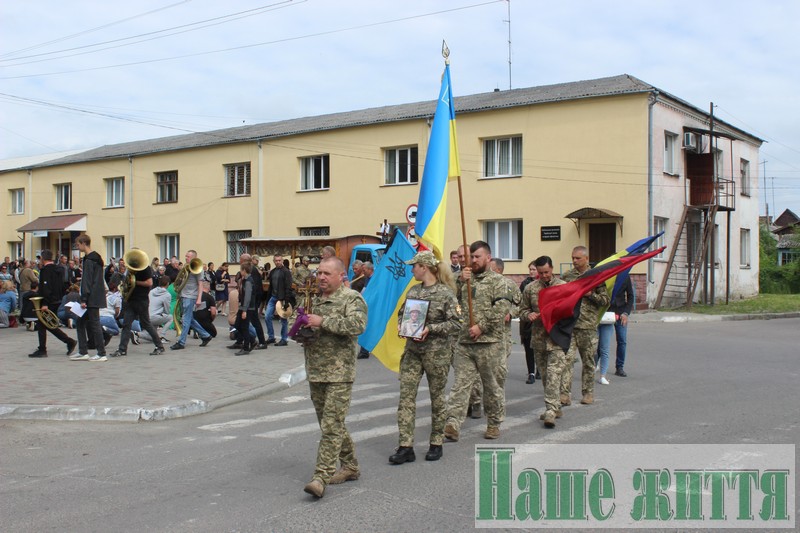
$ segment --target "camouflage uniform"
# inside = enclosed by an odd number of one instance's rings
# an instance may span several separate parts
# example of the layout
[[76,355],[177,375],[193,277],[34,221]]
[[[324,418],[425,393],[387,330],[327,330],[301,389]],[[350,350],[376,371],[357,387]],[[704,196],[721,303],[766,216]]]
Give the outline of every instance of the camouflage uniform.
[[[532,325],[531,347],[533,347],[536,366],[540,373],[544,389],[544,397],[547,410],[556,412],[561,408],[560,395],[562,388],[562,376],[569,365],[570,357],[570,352],[565,354],[562,348],[554,343],[545,329],[540,317]],[[527,285],[522,295],[520,306],[520,320],[527,320],[527,316],[532,312],[540,313],[538,303],[539,293],[543,288],[565,284],[563,280],[554,278],[548,285],[540,279],[535,280]]]
[[323,317],[322,325],[314,331],[314,337],[304,344],[305,363],[312,399],[321,431],[316,467],[313,477],[326,485],[336,470],[337,458],[343,465],[358,473],[359,467],[355,455],[354,444],[345,426],[345,419],[350,405],[352,386],[355,376],[356,355],[358,350],[357,336],[365,331],[367,316],[367,307],[362,297],[356,292],[342,286],[330,296],[318,295],[313,300],[313,313]]
[[[399,447],[410,447],[414,446],[414,435],[416,412],[416,399],[423,372],[427,377],[431,399],[432,421],[430,445],[442,445],[446,414],[445,390],[452,356],[452,337],[461,328],[457,300],[452,290],[440,282],[428,287],[419,284],[414,286],[408,291],[407,298],[430,301],[425,325],[430,331],[424,341],[407,340],[400,364],[400,395],[397,416],[399,432]],[[405,305],[399,310],[399,317],[403,316]]]
[[[468,302],[465,294],[462,289],[466,286],[466,282],[462,280],[459,276],[456,280],[456,294],[463,319],[467,321],[469,320]],[[478,405],[482,404],[483,388],[481,379],[477,375],[475,381],[472,386],[469,399],[469,406]],[[455,371],[455,355],[458,350],[458,342],[459,334],[455,334],[452,343],[452,352],[451,365]]]
[[293,282],[298,288],[305,286],[306,281],[311,274],[307,266],[301,263],[300,265],[295,268],[292,274]]
[[[503,278],[508,288],[511,302],[510,317],[513,318],[519,316],[519,308],[521,301],[521,292],[517,285],[509,278],[504,276]],[[506,357],[510,357],[512,348],[512,327],[511,320],[506,324],[505,335]]]
[[[470,391],[475,380],[479,378],[482,383],[485,395],[484,399],[485,411],[489,427],[499,427],[505,416],[505,401],[504,386],[507,373],[507,361],[505,351],[504,338],[506,327],[504,319],[511,309],[511,296],[502,275],[488,270],[473,276],[472,281],[474,320],[483,332],[475,342],[469,336],[470,324],[466,310],[455,356],[455,381],[450,392],[448,403],[448,422],[458,431],[466,415]],[[461,302],[467,302],[467,285],[465,282],[461,288]]]
[[[591,295],[581,298],[580,314],[575,325],[573,333],[573,339],[581,358],[582,364],[582,395],[593,395],[594,383],[595,356],[598,342],[597,329],[600,317],[600,309],[609,307],[610,299],[604,282],[603,283],[591,291]],[[579,278],[581,274],[574,268],[563,275],[563,279],[568,282]],[[570,385],[571,383],[572,372],[570,372]]]

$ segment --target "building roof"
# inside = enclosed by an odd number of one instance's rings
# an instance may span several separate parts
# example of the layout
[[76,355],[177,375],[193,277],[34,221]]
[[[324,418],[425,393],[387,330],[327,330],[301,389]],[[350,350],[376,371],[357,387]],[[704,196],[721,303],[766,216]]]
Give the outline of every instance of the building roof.
[[[61,158],[19,168],[36,168],[110,159],[126,158],[132,156],[210,146],[254,141],[352,127],[433,117],[437,100],[422,102],[394,105],[245,126],[116,144],[104,146]],[[588,98],[630,94],[656,93],[705,116],[706,112],[686,102],[632,76],[624,74],[610,77],[534,87],[484,93],[455,97],[455,107],[458,114]],[[733,126],[725,125],[759,142],[761,140]]]
[[794,234],[786,234],[780,236],[777,245],[777,249],[800,249],[800,235]]
[[782,229],[800,223],[800,218],[794,212],[787,208],[783,213],[774,219],[773,223],[778,229]]

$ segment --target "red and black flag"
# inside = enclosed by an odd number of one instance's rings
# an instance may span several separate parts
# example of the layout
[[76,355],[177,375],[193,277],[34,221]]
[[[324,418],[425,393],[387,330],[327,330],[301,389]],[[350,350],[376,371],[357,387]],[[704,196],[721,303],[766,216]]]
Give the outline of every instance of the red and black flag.
[[566,284],[544,288],[539,294],[539,306],[543,324],[554,343],[561,347],[564,351],[568,351],[574,326],[580,312],[580,305],[581,299],[585,294],[609,279],[639,263],[660,254],[666,247],[662,247],[654,251],[642,254],[630,254],[590,269],[579,278]]

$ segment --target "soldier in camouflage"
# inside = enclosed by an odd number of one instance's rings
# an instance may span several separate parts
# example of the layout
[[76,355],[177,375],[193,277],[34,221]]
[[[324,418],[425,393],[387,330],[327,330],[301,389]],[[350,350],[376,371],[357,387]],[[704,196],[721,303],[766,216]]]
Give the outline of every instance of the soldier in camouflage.
[[[354,378],[357,349],[357,338],[366,328],[367,306],[360,294],[342,286],[344,265],[340,259],[333,257],[322,261],[317,272],[320,294],[313,300],[313,314],[308,315],[308,325],[314,334],[304,342],[305,364],[311,395],[321,431],[316,467],[312,480],[304,488],[305,492],[321,499],[328,484],[335,484],[358,479],[360,471],[355,454],[354,444],[345,426],[345,418],[349,409]],[[336,472],[337,459],[342,467]]]
[[511,311],[511,297],[503,277],[488,268],[492,250],[485,241],[476,241],[470,247],[472,266],[466,267],[462,273],[467,281],[462,288],[461,302],[467,301],[466,291],[471,284],[473,312],[469,320],[464,319],[455,356],[455,379],[448,402],[448,416],[444,437],[454,441],[459,440],[461,424],[466,416],[470,391],[475,380],[479,377],[483,385],[485,410],[487,418],[487,429],[483,437],[493,439],[499,438],[499,428],[505,417],[505,397],[504,388],[507,371],[507,363],[504,345],[505,318]]
[[545,426],[551,428],[555,426],[555,419],[562,417],[560,392],[563,374],[571,356],[564,353],[563,349],[555,344],[546,331],[542,322],[538,303],[540,291],[545,288],[564,284],[565,282],[554,277],[552,261],[549,256],[542,256],[533,261],[539,278],[526,286],[523,292],[520,305],[520,319],[532,323],[532,332],[531,341],[536,361],[536,366],[539,371],[544,388],[545,412],[540,418],[544,421]]
[[[598,342],[597,327],[601,316],[600,309],[609,307],[610,299],[604,282],[587,293],[581,300],[580,314],[573,331],[573,337],[582,362],[582,395],[581,404],[589,405],[594,402],[593,394],[594,386],[595,357]],[[573,249],[572,254],[573,269],[564,274],[563,279],[568,282],[577,279],[585,274],[589,269],[589,260],[587,247],[579,246]]]
[[431,428],[429,450],[424,458],[430,462],[441,458],[446,412],[445,390],[449,371],[452,350],[451,346],[452,336],[458,332],[461,326],[458,305],[454,292],[454,284],[450,267],[436,259],[431,251],[422,251],[405,263],[413,265],[412,270],[415,280],[422,282],[410,288],[407,294],[407,300],[400,309],[398,319],[403,317],[408,299],[423,300],[429,302],[426,318],[420,340],[408,338],[400,363],[400,395],[397,416],[399,435],[399,447],[389,460],[393,465],[414,461],[416,457],[413,449],[416,412],[416,399],[423,372],[427,377],[431,401]]
[[[515,283],[509,278],[503,277],[508,289],[512,306],[509,314],[505,318],[506,327],[504,332],[505,334],[504,342],[506,351],[506,358],[510,357],[512,348],[512,342],[511,321],[512,317],[517,317],[519,312],[519,307],[521,299],[521,292]],[[499,258],[491,258],[490,265],[491,270],[503,276],[504,268],[504,261]]]
[[[466,266],[466,258],[464,245],[460,245],[456,251],[459,264],[459,271],[456,280],[456,296],[458,300],[459,307],[462,311],[469,306],[465,295],[462,301],[462,289],[466,284],[464,269]],[[467,415],[474,419],[480,419],[482,416],[482,405],[483,387],[479,376],[477,375],[470,392],[469,403]],[[450,361],[455,373],[455,354],[458,349],[458,335],[455,335],[452,344],[453,357]]]

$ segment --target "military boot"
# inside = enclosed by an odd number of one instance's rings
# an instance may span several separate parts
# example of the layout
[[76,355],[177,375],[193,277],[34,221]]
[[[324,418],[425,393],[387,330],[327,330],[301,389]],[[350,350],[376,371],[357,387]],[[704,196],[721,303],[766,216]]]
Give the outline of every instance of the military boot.
[[[561,418],[563,414],[561,409],[559,409],[555,411],[555,417],[556,419]],[[542,413],[539,418],[541,420],[545,420],[546,413]]]
[[544,415],[544,427],[551,428],[555,427],[556,414],[553,410],[548,410]]
[[571,404],[571,399],[569,395],[565,394],[561,394],[560,399],[561,405],[564,406],[570,406]]
[[320,480],[315,478],[305,485],[304,490],[305,492],[314,496],[317,498],[322,498],[324,494],[325,490],[325,486]]
[[590,405],[594,403],[593,394],[591,393],[586,393],[588,394],[584,394],[582,399],[581,399],[580,403],[586,405]]
[[357,480],[360,476],[360,471],[354,469],[348,466],[342,466],[332,477],[329,482],[329,484],[339,484],[343,483],[347,481],[353,481]]
[[395,454],[391,455],[389,458],[390,463],[395,464],[402,464],[406,462],[414,462],[416,458],[415,453],[413,447],[408,447],[402,446],[397,449]]

